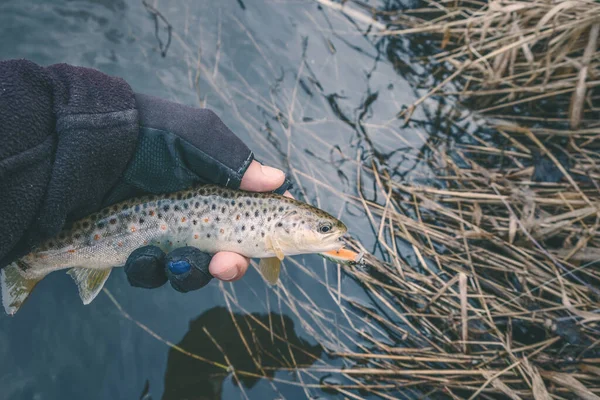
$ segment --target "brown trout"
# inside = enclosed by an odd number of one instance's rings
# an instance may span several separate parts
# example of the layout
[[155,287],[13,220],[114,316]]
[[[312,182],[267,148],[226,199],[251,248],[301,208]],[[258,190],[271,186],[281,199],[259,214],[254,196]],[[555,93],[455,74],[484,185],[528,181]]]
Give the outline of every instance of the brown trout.
[[348,230],[342,222],[325,212],[308,204],[276,194],[248,192],[208,185],[163,196],[147,196],[115,204],[74,223],[55,237],[40,245],[30,253],[2,270],[0,276],[3,306],[8,315],[15,314],[38,282],[51,272],[67,269],[78,286],[80,296],[84,304],[92,302],[104,285],[113,267],[122,267],[131,253],[138,248],[148,245],[156,245],[166,252],[185,246],[192,246],[210,254],[222,251],[236,252],[249,258],[260,258],[259,270],[270,284],[277,284],[281,261],[286,256],[317,253],[334,260],[348,257],[339,252],[343,245],[340,239]]

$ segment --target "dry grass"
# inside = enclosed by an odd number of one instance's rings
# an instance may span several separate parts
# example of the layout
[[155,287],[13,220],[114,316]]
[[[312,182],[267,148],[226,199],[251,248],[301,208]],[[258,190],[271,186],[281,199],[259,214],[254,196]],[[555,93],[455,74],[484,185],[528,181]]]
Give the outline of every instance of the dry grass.
[[[484,113],[513,110],[551,117],[565,116],[573,130],[585,125],[585,120],[598,115],[598,109],[593,105],[597,95],[594,91],[600,84],[600,59],[597,49],[600,26],[600,3],[586,0],[570,0],[548,1],[540,0],[518,1],[503,0],[486,2],[472,1],[431,1],[424,2],[428,7],[394,13],[369,10],[404,28],[383,30],[379,35],[434,34],[442,50],[428,61],[438,65],[448,65],[449,75],[444,81],[406,111],[404,115],[409,117],[416,106],[433,94],[460,95],[468,104]],[[455,83],[462,88],[458,91],[443,91],[449,82]]]
[[[532,170],[518,166],[528,162],[526,155],[512,157],[512,166],[500,169],[478,163],[465,154],[463,160],[469,167],[459,167],[453,158],[437,153],[433,158],[440,161],[438,178],[446,183],[443,188],[405,186],[387,179],[384,172],[372,171],[379,176],[379,189],[389,200],[385,207],[364,201],[370,214],[379,217],[380,237],[391,263],[370,258],[367,271],[359,267],[346,267],[348,272],[384,301],[387,308],[407,326],[401,327],[371,313],[371,318],[398,331],[404,343],[399,347],[387,347],[365,333],[365,338],[376,347],[358,356],[380,364],[380,368],[395,371],[404,378],[397,383],[412,384],[421,381],[421,386],[463,398],[486,393],[503,394],[512,398],[568,397],[575,391],[583,398],[594,398],[600,391],[597,379],[600,335],[598,331],[600,274],[598,268],[598,191],[591,181],[587,185],[570,178],[573,183],[537,184],[531,181]],[[408,243],[418,260],[411,265],[394,249],[398,242]],[[495,152],[496,148],[482,146],[477,152]],[[524,147],[529,147],[517,137],[512,138]],[[368,316],[371,311],[354,306]]]

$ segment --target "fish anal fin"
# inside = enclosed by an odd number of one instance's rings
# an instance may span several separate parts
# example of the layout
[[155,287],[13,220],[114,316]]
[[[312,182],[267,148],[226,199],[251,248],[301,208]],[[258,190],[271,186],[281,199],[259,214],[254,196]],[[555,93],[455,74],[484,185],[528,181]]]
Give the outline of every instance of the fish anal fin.
[[84,305],[90,304],[95,298],[103,287],[113,268],[103,269],[95,269],[76,267],[69,270],[68,273],[73,279],[78,287],[80,297]]
[[4,309],[7,314],[12,316],[19,310],[30,294],[38,282],[42,280],[44,276],[37,278],[26,278],[20,273],[20,269],[16,261],[3,268],[0,272],[0,284],[2,295],[2,302]]
[[270,285],[274,285],[278,282],[280,271],[280,267],[281,261],[275,257],[265,258],[261,259],[259,265],[259,269],[261,273],[265,279]]

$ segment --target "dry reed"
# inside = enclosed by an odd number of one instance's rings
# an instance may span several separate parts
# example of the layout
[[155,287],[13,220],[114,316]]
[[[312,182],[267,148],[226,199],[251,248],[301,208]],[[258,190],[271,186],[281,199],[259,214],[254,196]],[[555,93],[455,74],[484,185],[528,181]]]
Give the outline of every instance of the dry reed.
[[[580,128],[599,114],[593,103],[598,94],[593,90],[600,85],[600,59],[597,49],[600,26],[600,3],[586,0],[568,0],[550,1],[538,0],[518,1],[504,0],[484,2],[482,1],[425,1],[426,7],[398,12],[381,12],[368,8],[376,15],[384,16],[393,25],[398,25],[403,28],[382,30],[378,35],[433,34],[440,44],[442,50],[428,59],[432,64],[448,66],[449,76],[437,87],[403,113],[408,118],[416,107],[432,94],[460,96],[468,105],[486,113],[505,111],[534,114],[539,117],[565,117],[572,129]],[[458,91],[443,90],[450,81],[461,87]]]

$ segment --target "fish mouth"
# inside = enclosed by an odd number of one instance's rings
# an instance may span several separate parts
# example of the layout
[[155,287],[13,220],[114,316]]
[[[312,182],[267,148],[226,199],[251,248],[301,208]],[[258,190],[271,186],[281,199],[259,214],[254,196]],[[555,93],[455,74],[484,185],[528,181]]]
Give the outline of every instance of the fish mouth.
[[342,248],[344,245],[344,238],[345,234],[341,232],[336,232],[328,234],[327,235],[323,237],[323,244],[330,250],[336,250]]
[[334,232],[324,235],[324,237],[323,237],[325,241],[331,241],[329,240],[336,241],[343,241],[344,235],[345,237],[346,232]]

